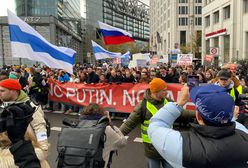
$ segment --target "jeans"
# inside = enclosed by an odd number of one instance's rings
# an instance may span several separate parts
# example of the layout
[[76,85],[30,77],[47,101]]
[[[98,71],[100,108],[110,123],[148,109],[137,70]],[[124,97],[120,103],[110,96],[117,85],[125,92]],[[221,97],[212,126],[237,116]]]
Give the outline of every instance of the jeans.
[[162,168],[172,168],[172,166],[165,160],[160,160],[156,159],[146,158],[148,159],[147,164],[147,168],[161,168],[161,164],[162,166]]

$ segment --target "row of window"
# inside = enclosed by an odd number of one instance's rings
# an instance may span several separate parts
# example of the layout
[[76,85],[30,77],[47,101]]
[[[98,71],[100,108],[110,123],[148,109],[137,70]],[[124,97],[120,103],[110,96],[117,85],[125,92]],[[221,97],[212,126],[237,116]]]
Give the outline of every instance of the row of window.
[[[188,6],[179,6],[179,14],[188,14],[189,13]],[[195,6],[194,14],[202,14],[202,6]]]
[[180,17],[179,20],[179,25],[182,26],[186,26],[190,24],[191,25],[201,26],[202,24],[202,18],[200,17],[195,17],[194,21],[193,19],[190,20],[189,18],[185,17]]
[[[225,20],[230,18],[231,12],[230,5],[223,8],[223,19]],[[215,24],[219,23],[220,19],[220,11],[217,11],[213,13],[213,23]],[[244,13],[248,13],[248,0],[243,0],[243,9]],[[205,17],[205,25],[206,27],[210,26],[211,21],[210,20],[210,15],[209,15]]]
[[[223,8],[223,19],[225,20],[230,18],[230,5],[229,5]],[[219,11],[216,11],[213,15],[213,20],[214,24],[219,23],[220,19],[220,16]],[[211,21],[210,20],[210,15],[209,15],[205,17],[205,25],[206,27],[210,26]]]
[[[188,0],[179,0],[179,3],[188,3]],[[195,3],[202,3],[202,0],[195,0]]]

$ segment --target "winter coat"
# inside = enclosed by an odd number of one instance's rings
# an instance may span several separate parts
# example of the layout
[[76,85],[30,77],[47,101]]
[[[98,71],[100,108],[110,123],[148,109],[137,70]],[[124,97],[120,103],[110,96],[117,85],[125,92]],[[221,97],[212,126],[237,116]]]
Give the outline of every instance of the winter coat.
[[[140,125],[141,121],[142,102],[141,100],[136,107],[135,107],[133,112],[130,115],[126,121],[122,124],[120,128],[121,132],[125,135],[129,134],[136,126]],[[144,143],[145,155],[146,157],[154,159],[163,159],[157,151],[153,146],[153,145],[148,143]],[[152,98],[151,95],[150,91],[148,88],[145,93],[144,98],[152,104],[158,109],[159,109],[164,106],[164,100],[159,101]],[[146,108],[146,114],[145,119],[149,119],[153,116],[152,115]]]
[[[36,109],[32,117],[33,117],[33,119],[30,124],[35,133],[37,140],[40,145],[42,150],[47,151],[49,146],[47,138],[47,134],[46,123],[44,117],[44,113],[41,107],[42,106],[38,106],[31,102],[31,106],[36,107]],[[30,100],[26,93],[24,91],[20,91],[20,93],[16,101],[17,102],[25,102]]]

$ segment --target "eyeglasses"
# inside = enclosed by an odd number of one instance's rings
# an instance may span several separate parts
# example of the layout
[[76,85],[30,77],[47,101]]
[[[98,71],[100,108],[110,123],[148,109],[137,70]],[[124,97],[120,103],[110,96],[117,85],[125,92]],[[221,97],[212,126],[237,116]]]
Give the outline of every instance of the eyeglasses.
[[228,81],[227,80],[229,79],[224,78],[220,78],[220,80]]

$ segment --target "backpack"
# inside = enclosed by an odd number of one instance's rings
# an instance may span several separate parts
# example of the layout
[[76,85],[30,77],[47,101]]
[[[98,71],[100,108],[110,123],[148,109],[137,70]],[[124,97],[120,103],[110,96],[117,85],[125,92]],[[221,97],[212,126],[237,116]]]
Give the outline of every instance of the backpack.
[[105,163],[102,157],[103,150],[104,146],[104,142],[106,141],[105,130],[109,120],[105,117],[103,117],[99,120],[82,120],[77,124],[65,118],[63,122],[64,125],[58,139],[57,147],[58,155],[58,168],[104,168]]

